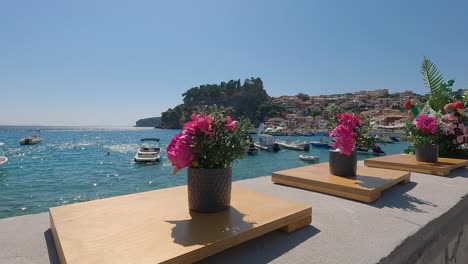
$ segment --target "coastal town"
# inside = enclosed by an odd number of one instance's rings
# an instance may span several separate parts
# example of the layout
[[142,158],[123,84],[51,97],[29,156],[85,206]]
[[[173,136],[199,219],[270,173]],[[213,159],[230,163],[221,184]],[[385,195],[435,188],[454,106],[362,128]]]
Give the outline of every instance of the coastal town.
[[332,115],[332,107],[339,107],[341,110],[360,113],[364,117],[369,118],[374,131],[391,132],[396,132],[401,131],[408,117],[403,104],[408,100],[413,100],[420,102],[424,100],[423,96],[409,91],[390,93],[388,89],[379,89],[371,91],[361,91],[353,93],[313,96],[306,95],[301,93],[294,96],[283,96],[272,98],[272,104],[278,106],[285,108],[288,112],[282,117],[275,117],[266,119],[264,133],[276,135],[308,135],[326,133],[329,120]]

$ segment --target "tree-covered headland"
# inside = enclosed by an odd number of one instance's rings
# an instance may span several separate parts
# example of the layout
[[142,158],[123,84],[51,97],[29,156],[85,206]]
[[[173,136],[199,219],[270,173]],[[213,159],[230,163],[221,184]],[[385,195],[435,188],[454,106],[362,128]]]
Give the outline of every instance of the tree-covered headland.
[[232,114],[233,118],[237,119],[242,116],[248,118],[255,126],[263,122],[265,117],[270,117],[281,116],[286,112],[284,108],[271,104],[271,99],[264,88],[261,78],[252,78],[245,80],[242,84],[241,80],[232,80],[218,84],[206,84],[191,88],[182,94],[183,98],[183,103],[162,113],[160,128],[166,128],[177,129],[181,128],[184,123],[190,120],[191,115],[197,107],[205,105],[215,105],[222,106],[229,109]]

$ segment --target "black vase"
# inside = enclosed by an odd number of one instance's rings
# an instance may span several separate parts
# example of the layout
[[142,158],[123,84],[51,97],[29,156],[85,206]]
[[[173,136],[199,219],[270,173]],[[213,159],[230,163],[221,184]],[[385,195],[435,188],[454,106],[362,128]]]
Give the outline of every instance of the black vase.
[[330,174],[338,176],[351,177],[356,176],[357,168],[357,154],[354,149],[349,156],[341,153],[341,152],[333,150],[329,150],[329,166]]
[[188,171],[188,196],[189,210],[204,213],[212,213],[224,210],[230,207],[232,179],[232,168],[212,169],[193,168],[189,166]]
[[415,152],[416,160],[419,161],[423,162],[436,163],[438,159],[439,150],[439,146],[434,144],[426,144],[419,147],[415,148]]

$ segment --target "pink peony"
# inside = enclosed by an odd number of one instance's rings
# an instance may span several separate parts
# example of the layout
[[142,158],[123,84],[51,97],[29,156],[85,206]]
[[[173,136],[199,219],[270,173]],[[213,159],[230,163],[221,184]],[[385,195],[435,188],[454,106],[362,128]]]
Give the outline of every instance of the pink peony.
[[226,123],[226,128],[231,131],[235,131],[236,129],[236,125],[238,121],[232,121],[232,118],[229,116],[226,117],[227,125]]
[[416,127],[423,133],[433,135],[437,134],[438,129],[437,118],[426,115],[419,115],[415,120]]
[[185,130],[173,137],[167,148],[167,155],[169,159],[176,168],[176,171],[191,165],[196,159],[195,155],[191,151],[192,140],[192,136]]

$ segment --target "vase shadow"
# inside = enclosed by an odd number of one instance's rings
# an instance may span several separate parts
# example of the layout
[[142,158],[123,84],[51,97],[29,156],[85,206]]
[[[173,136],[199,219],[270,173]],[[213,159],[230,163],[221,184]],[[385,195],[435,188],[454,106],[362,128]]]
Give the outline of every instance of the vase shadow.
[[405,211],[409,211],[419,213],[426,213],[428,212],[420,208],[420,206],[424,206],[439,207],[433,203],[409,194],[407,192],[416,187],[417,183],[413,182],[409,182],[405,184],[400,184],[396,185],[391,188],[384,191],[382,197],[369,205],[378,208],[385,208],[383,207],[401,209]]
[[279,257],[289,252],[295,248],[321,232],[322,231],[311,225],[309,225],[293,232],[289,233],[277,230],[240,244],[211,256],[196,263],[200,264],[222,263],[224,264],[245,263],[267,263],[274,262]]
[[186,247],[196,245],[206,245],[232,236],[253,228],[256,223],[244,220],[245,215],[239,212],[238,210],[231,206],[231,207],[223,211],[216,213],[204,213],[190,212],[191,219],[183,220],[165,221],[174,225],[171,232],[174,243],[176,243]]
[[357,175],[354,177],[351,178],[357,180],[357,185],[364,188],[375,188],[384,184],[388,182],[390,180],[383,178],[370,176],[364,175],[360,175],[358,172]]

